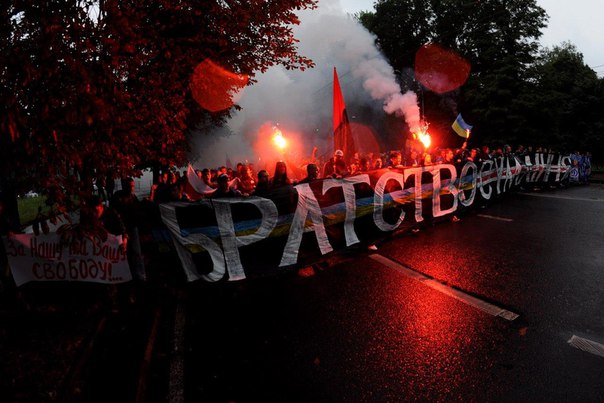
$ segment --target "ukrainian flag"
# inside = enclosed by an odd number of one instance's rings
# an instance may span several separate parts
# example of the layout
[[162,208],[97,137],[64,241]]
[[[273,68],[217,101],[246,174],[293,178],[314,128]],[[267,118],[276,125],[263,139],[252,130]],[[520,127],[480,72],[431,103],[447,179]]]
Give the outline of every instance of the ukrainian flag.
[[460,136],[467,139],[473,126],[467,124],[463,119],[460,113],[457,117],[456,119],[452,125],[453,130]]

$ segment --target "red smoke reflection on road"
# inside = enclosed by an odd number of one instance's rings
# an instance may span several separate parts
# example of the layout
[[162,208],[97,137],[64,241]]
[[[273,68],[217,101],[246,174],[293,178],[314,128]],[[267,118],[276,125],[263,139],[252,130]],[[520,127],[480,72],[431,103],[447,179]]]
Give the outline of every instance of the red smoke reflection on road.
[[436,44],[428,44],[423,46],[417,51],[415,61],[415,74],[420,83],[430,90],[440,94],[454,90],[464,84],[469,75],[471,67],[469,62],[453,51]]
[[236,100],[234,99],[247,84],[249,79],[247,75],[240,75],[229,71],[209,59],[204,59],[195,69],[191,78],[190,87],[193,97],[198,104],[203,108],[211,112],[218,112],[232,107]]

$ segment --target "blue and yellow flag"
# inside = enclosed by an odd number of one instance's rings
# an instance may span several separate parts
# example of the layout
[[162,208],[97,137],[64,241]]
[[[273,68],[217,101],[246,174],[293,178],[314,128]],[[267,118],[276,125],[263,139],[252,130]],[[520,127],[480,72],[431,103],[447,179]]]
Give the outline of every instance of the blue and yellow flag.
[[473,126],[467,124],[463,119],[460,113],[457,117],[456,119],[452,125],[453,130],[461,137],[465,138],[469,138],[470,132]]

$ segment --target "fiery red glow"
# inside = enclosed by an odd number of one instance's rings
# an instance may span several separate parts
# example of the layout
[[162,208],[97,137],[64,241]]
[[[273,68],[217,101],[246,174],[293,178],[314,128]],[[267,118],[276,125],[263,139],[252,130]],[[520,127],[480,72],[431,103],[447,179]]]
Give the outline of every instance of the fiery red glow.
[[413,139],[418,141],[423,144],[425,151],[431,146],[432,142],[431,136],[428,130],[429,123],[423,120],[418,128],[417,127],[413,133],[412,131]]
[[257,160],[255,163],[256,172],[262,169],[266,169],[271,177],[274,173],[275,165],[277,161],[285,161],[287,168],[289,179],[302,179],[306,173],[303,167],[311,152],[306,150],[302,135],[294,131],[290,131],[283,127],[278,127],[270,121],[263,124],[258,130],[253,147]]
[[423,46],[417,51],[415,61],[415,74],[417,79],[427,88],[437,93],[443,93],[451,91],[463,85],[468,78],[471,68],[470,63],[453,51],[436,44],[428,44]]
[[247,75],[240,75],[227,70],[209,59],[204,59],[195,69],[191,78],[190,87],[193,97],[198,104],[203,108],[211,112],[218,112],[232,107],[236,100],[237,96],[241,96],[241,91],[247,84],[249,79]]
[[284,151],[287,146],[287,142],[288,143],[286,139],[283,135],[280,129],[274,126],[273,130],[274,134],[273,135],[273,142],[277,148],[281,150],[282,151]]
[[431,138],[430,134],[426,132],[427,133],[418,133],[418,137],[420,141],[424,145],[425,149],[428,149],[430,147],[431,143]]

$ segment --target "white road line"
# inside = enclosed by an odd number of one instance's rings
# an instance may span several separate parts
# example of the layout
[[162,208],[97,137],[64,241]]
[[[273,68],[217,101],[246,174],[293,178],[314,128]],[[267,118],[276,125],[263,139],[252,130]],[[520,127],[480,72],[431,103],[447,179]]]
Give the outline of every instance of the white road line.
[[576,348],[590,353],[604,358],[604,345],[591,340],[580,337],[579,336],[573,335],[568,341],[567,343]]
[[135,401],[137,403],[146,401],[147,389],[149,370],[153,354],[153,350],[158,332],[160,321],[161,311],[159,307],[156,307],[154,315],[154,320],[150,332],[142,362],[140,371],[139,372],[139,379]]
[[183,304],[179,296],[177,298],[177,303],[174,324],[174,331],[172,347],[173,348],[170,366],[169,380],[168,403],[180,403],[184,402],[184,341],[185,313]]
[[565,200],[582,201],[596,202],[600,203],[604,202],[604,199],[594,198],[588,198],[578,197],[566,196],[554,195],[535,193],[530,193],[520,192],[517,194],[528,196],[546,198],[561,199]]
[[507,222],[511,222],[515,221],[513,219],[495,216],[484,214],[477,214],[478,217],[486,218],[496,220]]
[[443,284],[440,282],[418,272],[380,254],[372,254],[368,257],[390,268],[398,271],[410,278],[420,281],[424,284],[435,290],[439,291],[458,300],[493,316],[500,317],[510,321],[515,320],[519,315],[487,302],[464,292]]

